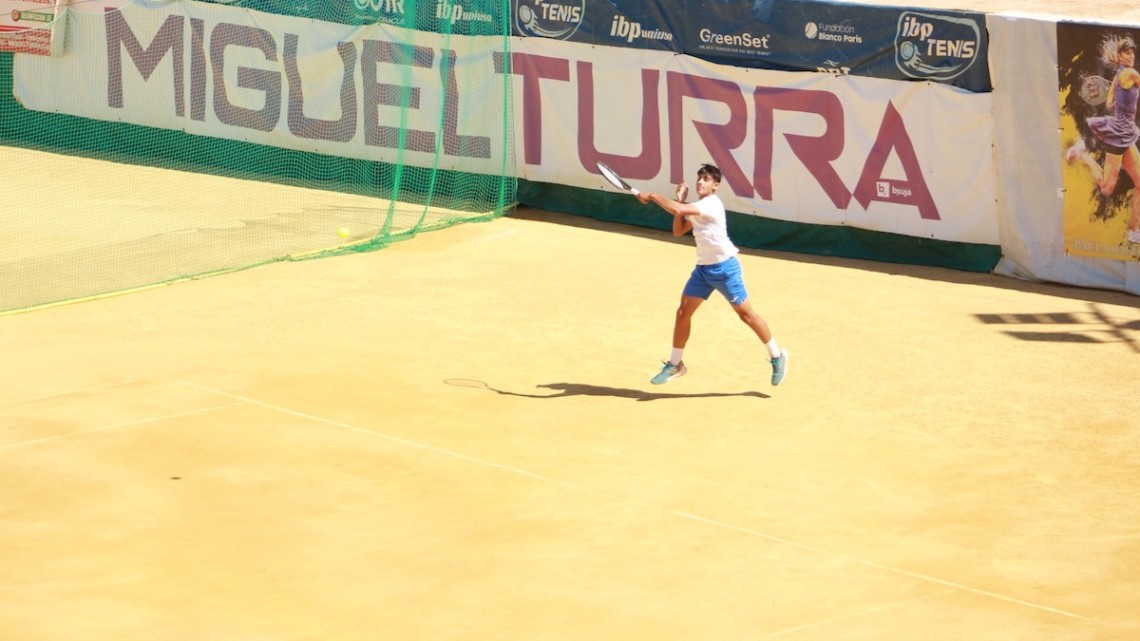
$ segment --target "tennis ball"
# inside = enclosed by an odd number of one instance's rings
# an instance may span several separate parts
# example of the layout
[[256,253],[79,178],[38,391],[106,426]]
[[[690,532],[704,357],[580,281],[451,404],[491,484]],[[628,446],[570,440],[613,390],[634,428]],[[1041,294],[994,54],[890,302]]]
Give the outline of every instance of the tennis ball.
[[342,227],[337,230],[338,235],[343,238],[347,238],[352,232],[346,227]]

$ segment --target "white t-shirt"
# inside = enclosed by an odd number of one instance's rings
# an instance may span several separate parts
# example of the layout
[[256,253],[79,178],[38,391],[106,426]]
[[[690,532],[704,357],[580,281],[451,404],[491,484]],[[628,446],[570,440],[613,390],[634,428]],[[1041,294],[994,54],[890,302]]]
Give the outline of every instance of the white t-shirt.
[[701,214],[687,217],[693,225],[693,233],[696,243],[698,265],[711,265],[720,263],[738,254],[738,249],[731,241],[727,232],[726,211],[722,201],[715,193],[696,201],[695,205]]

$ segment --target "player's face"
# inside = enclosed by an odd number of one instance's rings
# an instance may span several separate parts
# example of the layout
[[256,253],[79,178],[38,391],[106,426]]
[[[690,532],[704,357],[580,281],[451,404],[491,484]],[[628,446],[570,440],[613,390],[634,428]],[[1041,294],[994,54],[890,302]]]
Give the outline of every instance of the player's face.
[[1135,60],[1135,50],[1129,50],[1121,51],[1120,56],[1120,63],[1125,66],[1131,67],[1134,66]]
[[699,174],[696,181],[696,190],[699,197],[703,198],[715,192],[720,183],[713,180],[712,177],[707,174]]

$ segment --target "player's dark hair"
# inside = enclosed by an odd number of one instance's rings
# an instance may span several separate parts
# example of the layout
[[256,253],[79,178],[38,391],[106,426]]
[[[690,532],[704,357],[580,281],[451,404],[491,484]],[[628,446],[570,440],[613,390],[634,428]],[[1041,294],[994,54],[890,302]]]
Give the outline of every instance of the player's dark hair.
[[721,182],[722,176],[720,169],[716,166],[711,164],[705,163],[700,166],[697,172],[698,177],[707,175],[710,178],[717,183]]

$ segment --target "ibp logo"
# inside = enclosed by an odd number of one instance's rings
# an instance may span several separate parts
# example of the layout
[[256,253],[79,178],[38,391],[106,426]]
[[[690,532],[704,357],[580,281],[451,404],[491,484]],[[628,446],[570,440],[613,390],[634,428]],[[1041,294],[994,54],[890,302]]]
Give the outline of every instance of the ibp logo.
[[646,28],[639,22],[633,21],[620,14],[615,14],[612,20],[610,34],[613,37],[624,39],[628,43],[633,43],[635,39],[673,41],[673,34],[660,29]]
[[909,11],[900,14],[895,44],[895,58],[898,69],[908,77],[919,79],[949,80],[961,75],[970,68],[977,59],[982,44],[981,32],[976,19],[936,15]]
[[521,34],[556,39],[566,39],[573,35],[581,24],[585,15],[585,0],[563,0],[553,2],[549,0],[515,0],[515,20],[517,28]]
[[448,20],[453,24],[464,22],[472,22],[474,21],[491,23],[495,21],[494,17],[482,11],[474,11],[465,7],[456,0],[437,0],[435,16],[438,19]]

